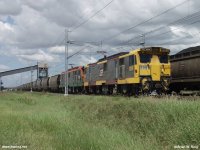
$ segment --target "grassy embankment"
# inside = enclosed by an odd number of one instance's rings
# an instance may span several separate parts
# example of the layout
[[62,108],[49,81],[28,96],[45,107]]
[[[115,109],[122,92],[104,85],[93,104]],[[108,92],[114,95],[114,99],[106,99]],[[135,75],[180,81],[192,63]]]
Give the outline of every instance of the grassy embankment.
[[84,150],[95,149],[100,149],[104,150],[109,149],[117,150],[132,149],[140,150],[173,149],[174,145],[200,145],[200,101],[181,101],[174,98],[173,99],[141,98],[136,99],[134,98],[114,97],[100,96],[76,96],[72,95],[65,99],[63,95],[56,94],[28,93],[0,93],[0,150],[2,145],[23,145],[28,146],[28,149],[53,149],[74,150],[79,149]]

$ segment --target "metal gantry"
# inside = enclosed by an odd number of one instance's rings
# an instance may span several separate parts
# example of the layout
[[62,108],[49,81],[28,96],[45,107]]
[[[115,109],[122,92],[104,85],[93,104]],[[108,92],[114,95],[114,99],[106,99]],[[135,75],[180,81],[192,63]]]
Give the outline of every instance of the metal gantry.
[[[48,68],[47,64],[39,64],[39,63],[36,65],[27,67],[15,69],[2,72],[0,72],[0,91],[2,90],[2,86],[1,85],[2,81],[1,80],[2,77],[16,74],[25,72],[31,71],[31,91],[32,93],[33,81],[33,71],[36,70],[37,70],[37,78],[49,77],[48,76]],[[21,78],[20,78],[19,82],[22,86],[23,81],[22,74],[21,74]],[[17,83],[16,84],[17,86]]]
[[[38,65],[33,65],[35,66],[32,66],[21,68],[10,70],[2,72],[0,72],[0,92],[2,89],[2,83],[1,85],[2,81],[1,78],[5,76],[7,76],[11,75],[25,72],[38,69]],[[22,83],[22,75],[21,77],[21,85]]]

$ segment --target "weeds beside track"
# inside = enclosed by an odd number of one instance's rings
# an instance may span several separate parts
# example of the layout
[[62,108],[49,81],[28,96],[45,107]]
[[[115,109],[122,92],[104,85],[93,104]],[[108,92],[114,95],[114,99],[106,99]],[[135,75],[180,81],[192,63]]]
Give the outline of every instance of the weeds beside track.
[[0,119],[0,146],[5,145],[27,145],[28,149],[54,149],[73,150],[79,149],[83,150],[94,149],[114,149],[112,150],[120,149],[152,150],[161,149],[174,149],[174,146],[179,145],[199,145],[200,137],[200,102],[197,97],[194,102],[189,99],[179,100],[179,97],[164,97],[160,98],[148,97],[142,97],[136,98],[132,97],[112,96],[75,95],[69,95],[69,97],[65,97],[61,94],[45,93],[34,93],[24,92],[8,93],[0,93]]

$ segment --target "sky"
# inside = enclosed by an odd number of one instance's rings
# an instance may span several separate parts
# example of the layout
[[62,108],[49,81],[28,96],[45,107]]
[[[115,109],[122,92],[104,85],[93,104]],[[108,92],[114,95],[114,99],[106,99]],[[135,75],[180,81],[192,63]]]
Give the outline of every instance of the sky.
[[[188,47],[200,45],[199,41],[200,35],[200,1],[196,0],[147,0],[122,0],[91,0],[15,0],[0,0],[0,72],[13,69],[34,65],[38,62],[47,63],[49,67],[49,74],[52,75],[60,73],[64,70],[64,54],[65,28],[68,32],[69,41],[73,41],[69,45],[69,56],[82,49],[80,53],[69,59],[69,63],[74,66],[83,65],[94,62],[101,58],[102,54],[97,53],[97,51],[107,51],[106,56],[123,51],[129,51],[141,47],[140,43],[145,41],[145,46],[159,46],[171,49],[171,54],[174,54],[183,49]],[[27,72],[2,78],[4,86],[11,87],[30,82],[30,72]],[[34,79],[36,79],[36,72],[34,72]],[[109,3],[108,7],[104,7]]]

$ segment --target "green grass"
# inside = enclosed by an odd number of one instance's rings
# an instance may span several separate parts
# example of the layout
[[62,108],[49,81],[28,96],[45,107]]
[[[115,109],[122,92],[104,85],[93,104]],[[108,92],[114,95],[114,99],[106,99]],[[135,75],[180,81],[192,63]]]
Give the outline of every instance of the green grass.
[[28,146],[28,149],[39,149],[76,150],[130,150],[149,150],[174,149],[175,145],[200,145],[200,102],[197,97],[196,100],[190,98],[182,100],[176,97],[172,98],[161,98],[163,99],[149,97],[133,98],[129,98],[117,96],[113,97],[103,96],[99,96],[71,95],[67,98],[59,94],[32,93],[0,93],[0,150],[2,145],[21,145]]

